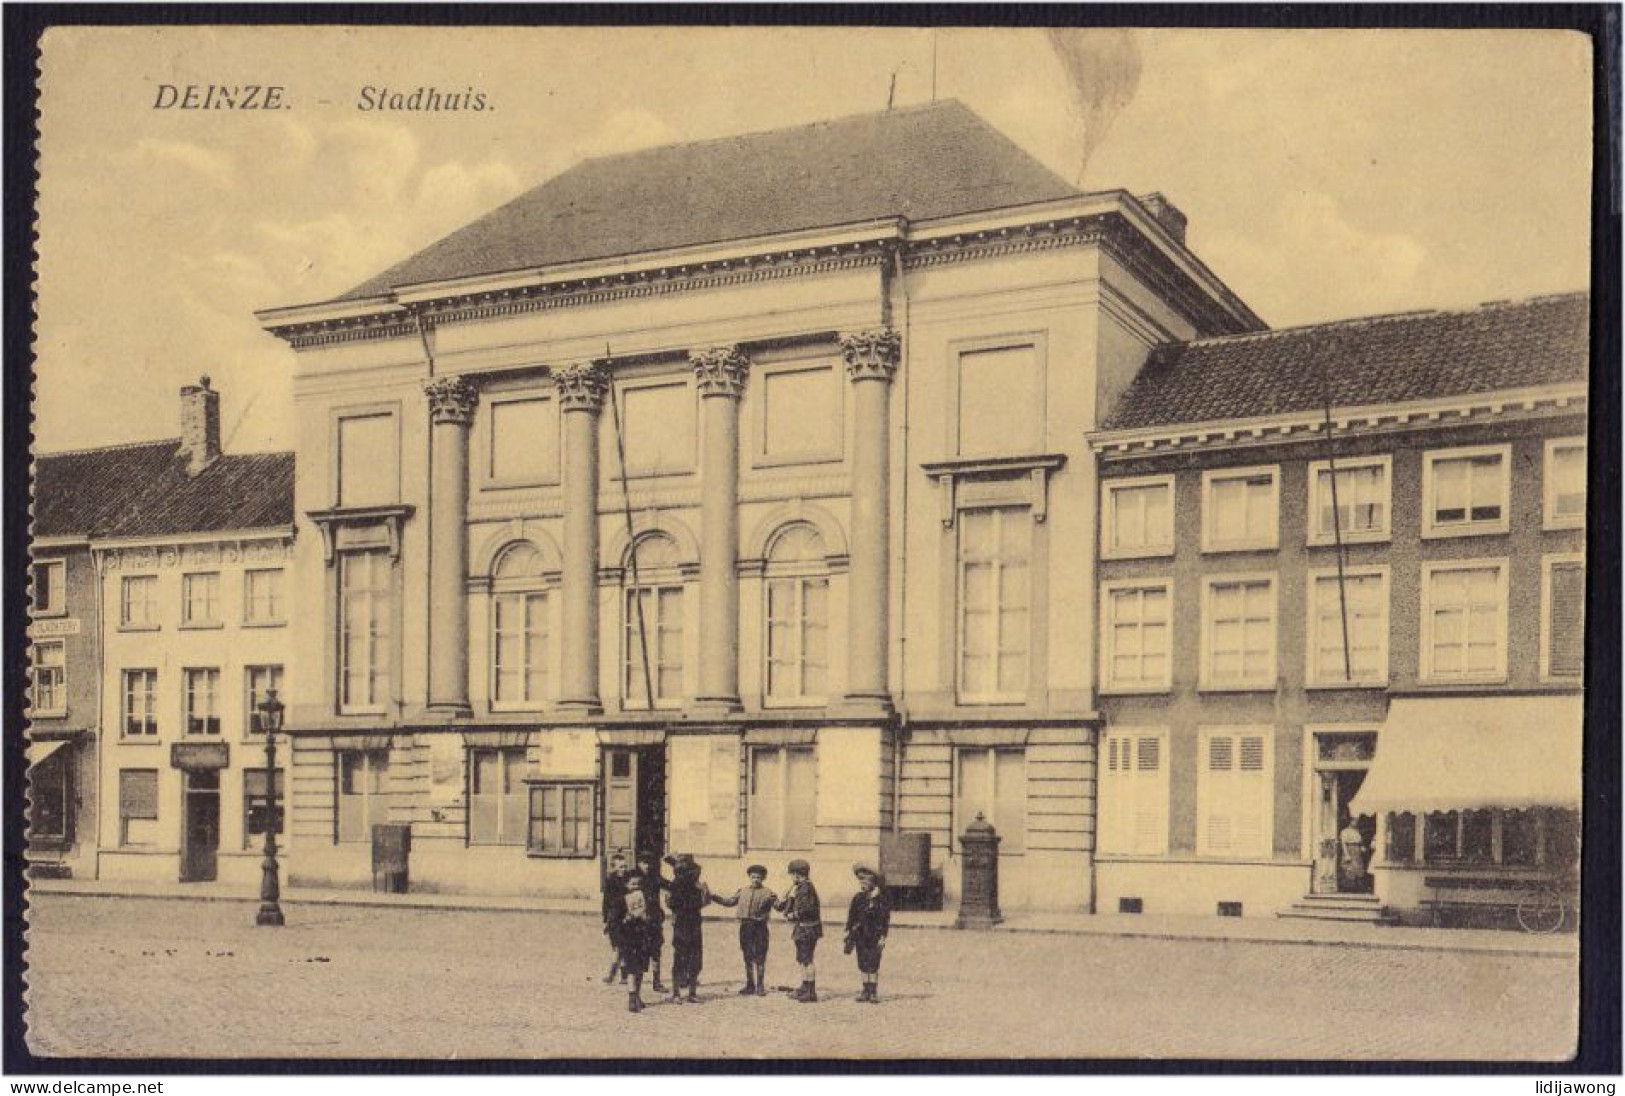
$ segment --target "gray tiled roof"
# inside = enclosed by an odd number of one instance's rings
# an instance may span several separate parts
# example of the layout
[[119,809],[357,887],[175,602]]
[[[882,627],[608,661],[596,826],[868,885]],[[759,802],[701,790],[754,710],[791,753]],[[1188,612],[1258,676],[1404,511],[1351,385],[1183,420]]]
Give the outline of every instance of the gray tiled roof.
[[399,286],[902,216],[920,220],[1064,198],[1080,193],[959,102],[952,100],[787,129],[587,159],[355,288],[340,299],[376,296]]
[[138,537],[290,526],[293,521],[293,453],[224,454],[195,476],[190,476],[177,439],[39,456],[34,465],[34,536]]
[[1110,415],[1102,430],[1135,429],[1199,422],[1301,413],[1323,408],[1329,395],[1333,407],[1350,407],[1421,400],[1585,380],[1588,374],[1589,295],[1577,293],[1486,305],[1463,311],[1406,313],[1166,345],[1155,350]]

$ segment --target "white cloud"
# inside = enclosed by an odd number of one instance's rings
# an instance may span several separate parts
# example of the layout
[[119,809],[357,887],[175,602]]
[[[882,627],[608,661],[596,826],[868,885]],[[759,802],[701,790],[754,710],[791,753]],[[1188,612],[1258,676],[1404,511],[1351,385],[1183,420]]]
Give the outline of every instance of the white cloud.
[[178,165],[186,168],[223,189],[233,189],[237,181],[234,158],[228,153],[209,148],[190,142],[160,138],[142,137],[134,145],[134,154],[137,160],[150,163]]

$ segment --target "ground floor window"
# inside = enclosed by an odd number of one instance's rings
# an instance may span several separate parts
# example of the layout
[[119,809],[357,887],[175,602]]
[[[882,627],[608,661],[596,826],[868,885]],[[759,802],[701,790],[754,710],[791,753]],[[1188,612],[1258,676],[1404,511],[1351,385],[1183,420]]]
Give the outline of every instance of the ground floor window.
[[1158,729],[1122,729],[1108,733],[1104,738],[1100,771],[1098,851],[1105,853],[1159,855],[1167,853],[1169,789],[1165,731]]
[[980,813],[1001,838],[1000,853],[1022,853],[1025,847],[1027,802],[1025,749],[998,747],[994,748],[962,748],[957,751],[954,813],[955,839]]
[[1197,797],[1197,851],[1199,855],[1256,858],[1266,858],[1272,855],[1273,784],[1272,773],[1273,752],[1271,727],[1219,727],[1201,729]]
[[816,755],[812,747],[755,747],[750,750],[749,793],[747,804],[748,844],[752,849],[810,849],[814,843]]
[[530,798],[528,850],[532,854],[562,857],[590,857],[596,854],[594,838],[594,785],[586,782],[549,782],[530,785]]
[[72,841],[73,770],[70,761],[72,747],[60,747],[52,755],[29,769],[29,840],[66,844]]
[[469,795],[468,840],[470,844],[520,845],[525,843],[528,822],[526,793],[523,781],[526,763],[525,747],[481,748],[469,749]]
[[119,844],[126,847],[152,845],[157,843],[158,798],[156,769],[126,769],[119,772]]
[[337,802],[335,837],[336,842],[370,842],[372,825],[387,821],[386,803],[383,793],[388,770],[388,754],[386,750],[345,750],[337,753]]
[[265,768],[243,770],[244,820],[244,847],[253,847],[266,834],[268,822],[274,826],[274,832],[280,835],[285,832],[285,783],[283,770],[276,770],[274,784],[274,806],[267,785]]
[[1475,810],[1422,813],[1390,813],[1386,820],[1386,856],[1389,863],[1443,866],[1477,866],[1563,869],[1577,858],[1578,816],[1572,811],[1540,808],[1525,810]]

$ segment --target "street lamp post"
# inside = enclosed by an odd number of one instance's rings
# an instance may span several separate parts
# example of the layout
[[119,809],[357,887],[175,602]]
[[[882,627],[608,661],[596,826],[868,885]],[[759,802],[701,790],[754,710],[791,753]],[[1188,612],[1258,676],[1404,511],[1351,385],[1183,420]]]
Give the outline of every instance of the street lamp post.
[[276,688],[270,688],[258,707],[265,736],[267,813],[265,827],[265,839],[262,865],[261,904],[256,917],[256,926],[284,926],[284,917],[280,905],[276,836],[278,813],[276,778],[276,734],[281,728],[285,705],[278,699]]

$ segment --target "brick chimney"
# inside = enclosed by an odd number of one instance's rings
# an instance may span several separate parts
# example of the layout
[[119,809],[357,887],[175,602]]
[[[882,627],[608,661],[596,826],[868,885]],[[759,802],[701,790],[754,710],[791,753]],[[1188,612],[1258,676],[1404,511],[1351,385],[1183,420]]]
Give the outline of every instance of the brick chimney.
[[1180,243],[1184,244],[1186,240],[1187,219],[1184,213],[1175,206],[1159,191],[1137,196],[1138,201],[1154,219]]
[[188,474],[194,476],[201,472],[221,454],[219,394],[210,387],[210,378],[204,374],[197,385],[184,386],[181,390],[181,439],[180,452],[188,457]]

